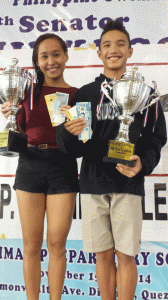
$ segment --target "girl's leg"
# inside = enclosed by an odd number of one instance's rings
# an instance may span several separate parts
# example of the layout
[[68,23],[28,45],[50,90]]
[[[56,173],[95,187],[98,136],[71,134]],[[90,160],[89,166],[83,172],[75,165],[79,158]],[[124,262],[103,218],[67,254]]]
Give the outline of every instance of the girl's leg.
[[48,274],[50,294],[50,300],[60,300],[61,298],[64,280],[66,267],[66,261],[65,248],[67,236],[69,232],[70,227],[72,220],[75,204],[76,195],[77,194],[73,193],[66,194],[52,195],[48,195],[46,200],[47,222],[47,242],[49,253],[49,267]]
[[17,197],[20,217],[23,235],[24,253],[23,258],[23,262],[24,276],[26,288],[27,298],[29,300],[38,300],[39,298],[40,281],[41,277],[40,258],[41,247],[43,239],[44,218],[45,212],[45,194],[36,194],[18,190],[16,191]]

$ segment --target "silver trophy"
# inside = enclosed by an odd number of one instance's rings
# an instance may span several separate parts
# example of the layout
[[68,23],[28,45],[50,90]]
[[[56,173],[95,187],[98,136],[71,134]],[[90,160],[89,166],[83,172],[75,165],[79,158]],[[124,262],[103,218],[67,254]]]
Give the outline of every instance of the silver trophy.
[[[130,160],[130,158],[134,152],[134,144],[129,143],[129,125],[133,122],[135,113],[140,112],[142,113],[143,110],[157,102],[160,99],[159,94],[156,90],[152,95],[150,95],[151,87],[144,82],[144,78],[141,74],[137,72],[138,68],[137,66],[132,67],[132,71],[124,73],[121,79],[114,81],[112,85],[110,85],[106,82],[103,83],[101,88],[103,92],[112,104],[113,108],[113,118],[116,117],[120,120],[120,126],[118,135],[114,141],[109,141],[109,146],[107,156],[105,156],[103,160],[106,161],[125,164],[130,166],[134,166],[135,162]],[[112,97],[109,91],[114,92]]]
[[0,98],[3,103],[8,101],[12,103],[11,108],[10,106],[11,114],[7,119],[7,123],[3,131],[4,132],[0,132],[0,155],[11,156],[18,156],[18,152],[24,152],[27,145],[26,136],[18,132],[17,131],[16,119],[16,115],[18,111],[17,104],[23,99],[25,94],[29,87],[32,79],[29,73],[25,70],[17,66],[18,60],[15,58],[12,59],[12,64],[3,69],[2,73],[0,75]]

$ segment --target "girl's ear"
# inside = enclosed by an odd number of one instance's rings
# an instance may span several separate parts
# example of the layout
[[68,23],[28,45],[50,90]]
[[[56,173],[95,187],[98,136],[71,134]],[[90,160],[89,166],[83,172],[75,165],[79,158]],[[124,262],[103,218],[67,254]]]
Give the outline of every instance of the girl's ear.
[[66,62],[67,62],[69,58],[68,53],[67,51],[66,53]]

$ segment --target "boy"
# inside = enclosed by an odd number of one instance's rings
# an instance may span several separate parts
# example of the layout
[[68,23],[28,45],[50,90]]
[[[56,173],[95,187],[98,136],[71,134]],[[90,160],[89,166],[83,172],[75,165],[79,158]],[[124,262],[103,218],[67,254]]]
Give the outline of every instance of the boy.
[[[158,115],[156,118],[155,105],[150,106],[146,126],[144,126],[145,111],[141,114],[136,112],[134,122],[130,125],[129,134],[131,143],[135,144],[135,154],[130,159],[135,161],[135,166],[131,167],[120,164],[115,164],[102,161],[107,151],[108,140],[114,140],[118,134],[119,122],[117,118],[98,121],[96,115],[97,106],[100,101],[101,84],[106,79],[108,83],[115,78],[117,80],[121,78],[122,74],[126,72],[126,65],[127,59],[131,57],[133,52],[131,46],[129,34],[118,20],[112,20],[107,23],[104,28],[101,36],[98,54],[104,65],[104,73],[95,79],[95,82],[88,84],[79,89],[76,93],[73,100],[73,106],[78,102],[91,102],[92,116],[92,139],[84,143],[78,140],[78,134],[81,133],[85,126],[85,121],[81,119],[66,122],[58,127],[57,136],[58,147],[64,152],[79,157],[83,156],[80,178],[80,191],[81,195],[83,236],[84,250],[90,252],[96,252],[96,274],[102,300],[112,300],[116,299],[116,285],[119,300],[133,300],[137,282],[137,269],[134,257],[140,250],[140,246],[142,223],[142,212],[141,201],[144,194],[144,176],[150,174],[159,161],[161,149],[166,142],[166,128],[164,116],[160,103],[158,105]],[[118,268],[116,269],[114,258],[114,252],[116,253],[118,261]]]

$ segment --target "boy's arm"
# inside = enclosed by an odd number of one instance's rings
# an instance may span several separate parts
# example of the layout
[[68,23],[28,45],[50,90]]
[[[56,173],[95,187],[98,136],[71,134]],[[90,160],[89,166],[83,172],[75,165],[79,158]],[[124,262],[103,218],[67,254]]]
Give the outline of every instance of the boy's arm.
[[144,176],[151,174],[154,169],[157,165],[160,159],[161,152],[161,148],[166,144],[167,139],[166,124],[164,114],[160,104],[159,102],[158,111],[158,117],[156,122],[155,127],[153,132],[149,130],[149,129],[147,124],[147,128],[144,128],[144,132],[142,136],[139,140],[136,146],[137,146],[138,152],[137,150],[137,155],[132,156],[131,160],[135,160],[137,162],[136,163],[135,167],[130,167],[119,164],[116,167],[119,172],[124,175],[130,178],[135,176],[139,174],[139,173]]
[[[161,154],[161,150],[164,145],[166,144],[167,140],[166,122],[165,119],[164,115],[160,102],[158,102],[158,116],[153,130],[149,131],[148,128],[148,122],[146,128],[144,128],[144,136],[142,133],[142,137],[139,140],[139,151],[138,155],[140,156],[141,162],[143,167],[142,168],[143,175],[148,175],[152,173],[152,172],[159,162]],[[156,109],[154,105],[153,110]]]
[[69,121],[62,124],[57,127],[57,131],[56,140],[58,147],[62,152],[76,157],[82,157],[84,152],[85,144],[81,141],[78,140],[78,134],[81,133],[85,126],[85,122],[86,123],[83,119],[78,119],[70,121]]

